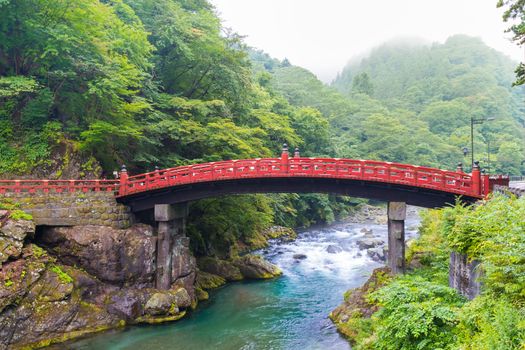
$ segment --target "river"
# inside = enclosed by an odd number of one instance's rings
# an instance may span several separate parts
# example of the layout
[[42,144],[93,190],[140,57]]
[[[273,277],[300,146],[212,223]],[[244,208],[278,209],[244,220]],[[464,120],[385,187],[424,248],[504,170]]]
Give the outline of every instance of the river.
[[[134,326],[121,330],[107,332],[72,343],[59,345],[61,349],[82,350],[136,350],[171,349],[176,350],[299,349],[303,350],[326,349],[350,349],[348,342],[341,337],[327,316],[342,300],[344,292],[350,288],[357,287],[364,283],[374,268],[382,266],[358,248],[357,241],[364,236],[364,229],[372,230],[374,236],[386,239],[386,225],[347,223],[340,223],[329,227],[312,228],[300,233],[299,238],[292,242],[274,242],[271,247],[259,253],[282,269],[284,274],[281,278],[272,280],[232,283],[210,293],[210,300],[199,304],[198,308],[183,320],[169,324],[150,326]],[[418,216],[412,215],[406,220],[407,236],[415,236]],[[293,258],[298,254],[307,255],[304,259]]]

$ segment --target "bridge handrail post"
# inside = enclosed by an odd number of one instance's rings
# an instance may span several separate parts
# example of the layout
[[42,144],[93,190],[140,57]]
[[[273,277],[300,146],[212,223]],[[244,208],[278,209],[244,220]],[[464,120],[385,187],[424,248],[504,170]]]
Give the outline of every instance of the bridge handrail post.
[[67,188],[68,186],[68,191],[71,192],[75,192],[75,180],[69,180],[68,183]]
[[127,194],[128,190],[127,192],[128,175],[129,176],[125,165],[122,165],[122,166],[119,177],[119,187],[118,194],[122,196],[123,195]]
[[477,162],[476,160],[473,165],[471,176],[472,176],[472,192],[473,194],[478,196],[482,195],[481,188],[481,173],[478,160]]
[[155,166],[154,169],[154,173],[153,188],[157,187],[161,187],[160,182],[161,182],[160,173],[160,168],[157,166]]
[[285,143],[284,142],[281,156],[281,172],[288,173],[289,162],[289,158],[288,145]]
[[481,194],[483,197],[487,197],[491,191],[490,184],[489,174],[484,171],[483,171],[481,176],[482,188]]

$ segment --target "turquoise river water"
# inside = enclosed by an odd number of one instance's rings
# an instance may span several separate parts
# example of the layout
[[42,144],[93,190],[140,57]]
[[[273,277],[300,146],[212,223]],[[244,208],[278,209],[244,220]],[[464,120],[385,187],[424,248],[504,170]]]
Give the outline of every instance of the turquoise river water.
[[[386,225],[344,223],[325,228],[311,229],[301,233],[297,241],[282,243],[276,242],[269,248],[259,253],[280,267],[284,273],[282,277],[274,280],[233,283],[211,293],[209,301],[200,303],[198,308],[187,317],[175,323],[151,326],[135,326],[121,330],[108,332],[68,344],[60,344],[59,349],[82,350],[145,350],[162,349],[185,350],[207,350],[298,349],[302,350],[327,349],[350,349],[349,343],[340,336],[327,316],[342,300],[344,292],[350,288],[360,286],[368,277],[373,269],[381,265],[369,258],[366,252],[358,248],[357,241],[364,236],[363,229],[372,229],[374,236],[386,238]],[[297,254],[306,254],[306,258],[301,260],[293,257]],[[417,223],[413,218],[412,227]],[[413,229],[408,235],[414,235]]]

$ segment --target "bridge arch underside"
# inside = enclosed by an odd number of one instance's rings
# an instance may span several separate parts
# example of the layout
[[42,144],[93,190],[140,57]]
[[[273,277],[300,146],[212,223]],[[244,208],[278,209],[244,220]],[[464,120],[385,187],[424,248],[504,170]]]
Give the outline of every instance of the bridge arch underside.
[[[152,209],[157,204],[172,204],[188,202],[206,198],[236,194],[265,193],[330,193],[347,196],[365,198],[388,202],[404,202],[410,205],[428,208],[442,207],[450,204],[454,204],[459,195],[448,192],[412,186],[371,181],[322,178],[258,178],[227,180],[208,182],[201,182],[165,188],[148,190],[147,192],[132,194],[118,198],[118,201],[131,207],[133,213]],[[474,203],[478,198],[466,196],[461,196],[461,201],[468,203]]]

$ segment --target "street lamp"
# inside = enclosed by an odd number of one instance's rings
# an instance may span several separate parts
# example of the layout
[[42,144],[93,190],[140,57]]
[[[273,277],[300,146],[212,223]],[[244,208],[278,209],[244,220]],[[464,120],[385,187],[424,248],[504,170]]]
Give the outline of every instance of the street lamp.
[[490,159],[490,140],[487,135],[486,141],[487,139],[487,171],[490,175],[491,164]]
[[477,119],[473,117],[471,117],[471,143],[471,166],[473,169],[474,163],[474,125],[477,124],[481,124],[486,121],[491,121],[495,119],[495,118],[492,117],[484,119],[485,118],[479,118]]

